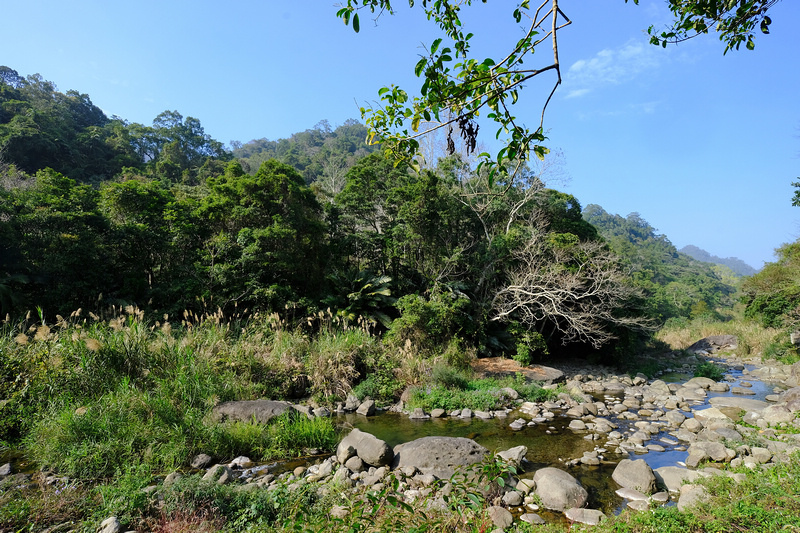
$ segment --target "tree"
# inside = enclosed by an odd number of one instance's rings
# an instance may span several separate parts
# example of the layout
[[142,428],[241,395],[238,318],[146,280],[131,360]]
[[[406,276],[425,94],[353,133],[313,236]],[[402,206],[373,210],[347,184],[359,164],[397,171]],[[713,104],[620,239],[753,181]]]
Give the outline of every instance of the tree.
[[[480,164],[490,169],[490,178],[509,160],[527,160],[531,152],[541,159],[548,151],[544,144],[544,117],[549,102],[561,82],[558,33],[571,22],[556,0],[543,0],[534,10],[528,0],[511,3],[507,10],[517,23],[527,21],[521,37],[510,45],[502,58],[473,58],[470,47],[473,35],[464,27],[460,14],[462,8],[471,6],[477,1],[423,0],[407,0],[410,7],[421,7],[427,20],[434,22],[441,32],[414,67],[414,74],[422,80],[418,96],[410,96],[406,90],[394,85],[379,89],[380,105],[373,107],[360,109],[370,129],[372,142],[381,142],[396,158],[413,161],[419,150],[419,139],[438,129],[445,129],[452,147],[454,137],[462,136],[469,147],[475,150],[479,128],[476,119],[481,113],[497,125],[496,136],[506,135],[505,146],[495,155],[480,153]],[[719,32],[721,40],[726,43],[725,52],[746,42],[746,48],[753,49],[755,28],[768,34],[771,20],[766,12],[780,0],[667,0],[675,19],[671,27],[659,34],[652,26],[649,30],[652,43],[664,46],[713,30]],[[528,128],[513,113],[513,106],[521,96],[523,85],[546,73],[552,74],[552,89],[543,104],[538,124]],[[337,12],[337,16],[356,31],[360,30],[359,12],[368,11],[379,16],[393,13],[393,0],[348,0]],[[534,48],[548,41],[553,55],[539,66],[531,67],[525,64],[534,61]]]
[[719,40],[725,43],[724,53],[732,49],[738,50],[743,43],[748,50],[753,50],[755,46],[754,38],[757,30],[764,34],[769,34],[769,27],[772,21],[768,14],[769,10],[781,0],[696,0],[692,1],[680,0],[669,0],[669,7],[675,18],[671,26],[659,33],[653,25],[647,30],[651,38],[651,43],[665,47],[669,44],[678,43],[708,33],[710,29],[719,33]]
[[206,279],[205,296],[221,307],[235,303],[255,305],[265,309],[278,309],[301,298],[317,296],[322,280],[325,226],[321,218],[322,210],[313,193],[304,183],[302,176],[294,168],[271,159],[262,164],[255,176],[246,175],[238,162],[230,162],[222,176],[207,180],[211,191],[202,201],[197,212],[208,223],[198,267]]
[[560,237],[571,235],[547,232],[542,218],[534,218],[526,229],[526,237],[524,245],[512,253],[517,266],[511,270],[507,283],[498,289],[492,301],[493,321],[506,321],[516,318],[532,330],[536,330],[550,340],[555,333],[560,333],[562,343],[583,342],[598,348],[615,338],[614,328],[647,330],[652,328],[652,323],[640,314],[630,311],[642,297],[640,291],[628,281],[626,272],[621,268],[618,256],[602,243]]
[[[453,136],[462,136],[472,152],[476,147],[478,128],[476,117],[482,113],[498,125],[497,136],[508,135],[506,146],[493,158],[487,153],[481,154],[481,165],[487,166],[492,177],[497,166],[507,160],[526,159],[531,151],[541,158],[549,151],[541,143],[544,139],[543,120],[549,97],[544,103],[539,124],[531,130],[512,114],[512,106],[519,98],[521,86],[535,77],[547,72],[554,72],[555,78],[550,97],[561,83],[557,37],[558,31],[571,23],[558,4],[558,0],[546,0],[531,14],[528,0],[524,0],[510,11],[516,23],[527,20],[527,30],[511,47],[505,57],[497,61],[491,58],[480,60],[470,57],[470,41],[474,35],[464,30],[459,14],[462,5],[471,6],[474,1],[452,2],[445,0],[423,0],[421,4],[427,18],[437,24],[443,35],[432,42],[427,54],[414,67],[415,75],[423,80],[418,96],[410,99],[406,91],[397,86],[383,87],[377,92],[382,101],[379,108],[362,108],[362,115],[372,131],[372,140],[385,143],[387,150],[399,158],[412,162],[419,149],[419,138],[439,129],[445,129],[451,145]],[[393,12],[391,0],[350,0],[336,13],[357,32],[360,28],[358,11],[366,8],[373,13]],[[548,39],[552,46],[552,62],[536,68],[524,66],[525,61],[530,60],[535,47]],[[409,5],[414,8],[415,0],[409,0]]]

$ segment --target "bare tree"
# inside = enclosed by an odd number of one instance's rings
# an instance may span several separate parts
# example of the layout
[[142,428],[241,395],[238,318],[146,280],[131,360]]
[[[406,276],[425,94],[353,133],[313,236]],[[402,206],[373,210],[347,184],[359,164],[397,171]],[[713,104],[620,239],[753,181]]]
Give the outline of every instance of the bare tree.
[[597,348],[615,338],[611,326],[617,326],[638,330],[653,330],[655,325],[648,319],[626,312],[642,294],[627,279],[626,273],[620,268],[617,256],[604,245],[595,241],[558,243],[551,242],[544,222],[540,217],[531,221],[527,242],[513,254],[517,264],[509,270],[508,282],[497,290],[492,300],[492,321],[505,321],[516,317],[529,328],[539,330],[550,327],[545,337],[560,331],[564,345],[571,342],[586,342]]
[[322,191],[328,198],[331,203],[336,195],[343,189],[346,183],[346,174],[351,165],[344,156],[328,154],[326,158],[322,162],[322,174],[318,180]]

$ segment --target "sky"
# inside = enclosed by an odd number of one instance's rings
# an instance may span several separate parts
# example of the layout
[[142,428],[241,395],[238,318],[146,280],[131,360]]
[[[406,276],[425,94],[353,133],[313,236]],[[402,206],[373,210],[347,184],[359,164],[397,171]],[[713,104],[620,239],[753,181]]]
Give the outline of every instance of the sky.
[[[670,20],[665,0],[641,0],[638,6],[619,0],[560,0],[560,6],[573,23],[558,34],[562,81],[545,115],[546,144],[558,157],[561,170],[549,185],[574,195],[582,205],[598,204],[608,212],[625,216],[635,211],[679,248],[692,243],[719,257],[737,257],[757,268],[775,259],[774,249],[800,237],[800,208],[791,206],[792,182],[800,179],[800,35],[800,1],[784,0],[772,8],[771,34],[757,36],[755,49],[723,53],[724,47],[713,34],[664,49],[647,44],[646,27],[661,27]],[[159,113],[171,109],[200,120],[207,134],[224,143],[262,138],[278,140],[327,120],[335,127],[350,118],[361,119],[359,107],[374,103],[379,87],[396,84],[412,93],[421,85],[412,70],[424,48],[438,35],[421,11],[396,0],[396,13],[376,20],[363,14],[358,35],[336,18],[337,3],[327,0],[234,0],[225,3],[207,0],[140,0],[136,2],[110,2],[106,0],[0,0],[4,20],[0,62],[25,76],[38,73],[61,89],[86,93],[106,114],[149,125]],[[475,34],[472,48],[477,58],[500,56],[522,33],[511,17],[514,1],[493,0],[463,8],[464,27]],[[538,126],[544,99],[555,80],[543,75],[524,88],[514,113],[529,126]],[[525,65],[549,65],[552,51],[544,45]],[[486,127],[480,140],[491,151],[501,148]]]

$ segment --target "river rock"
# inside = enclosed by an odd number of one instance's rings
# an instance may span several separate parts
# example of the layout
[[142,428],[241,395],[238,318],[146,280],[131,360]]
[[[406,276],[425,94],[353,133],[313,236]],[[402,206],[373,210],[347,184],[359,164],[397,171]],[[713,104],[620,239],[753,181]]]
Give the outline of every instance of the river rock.
[[649,497],[645,494],[637,490],[630,488],[624,487],[615,491],[616,494],[624,499],[631,501],[648,501]]
[[785,404],[778,404],[776,405],[770,405],[763,409],[761,413],[762,418],[770,425],[775,425],[781,423],[788,423],[795,419],[794,413],[787,408]]
[[222,485],[229,483],[235,479],[235,475],[231,469],[226,465],[218,464],[209,468],[203,476],[202,481],[213,482]]
[[441,418],[445,416],[447,412],[443,409],[437,408],[438,409],[433,409],[430,414],[431,418]]
[[423,408],[419,407],[414,409],[414,411],[409,415],[409,419],[414,420],[424,420],[432,417],[424,412]]
[[647,463],[642,459],[637,460],[623,459],[617,466],[612,474],[612,479],[623,487],[634,489],[646,494],[650,494],[654,492],[656,487],[656,479],[653,471]]
[[715,353],[721,349],[736,349],[738,346],[738,338],[734,335],[713,335],[704,338],[696,342],[687,348],[686,351],[697,354]]
[[312,412],[315,417],[324,418],[331,416],[331,412],[328,408],[324,407],[316,407],[318,408],[314,408]]
[[356,410],[356,413],[365,416],[373,416],[376,412],[374,400],[368,399],[361,403]]
[[521,521],[535,525],[543,525],[547,522],[539,515],[535,513],[525,513],[519,516]]
[[590,525],[597,525],[607,516],[599,510],[580,508],[570,508],[564,512],[566,518],[574,522]]
[[696,377],[692,378],[684,384],[684,387],[693,388],[700,388],[704,390],[710,389],[717,382],[712,379],[705,377]]
[[496,455],[507,462],[515,466],[519,466],[525,458],[528,451],[527,446],[521,445],[509,449],[504,451],[498,452]]
[[215,406],[211,412],[211,419],[215,422],[223,422],[227,420],[232,420],[246,422],[254,420],[259,423],[267,423],[273,418],[288,412],[293,413],[297,412],[293,405],[287,402],[268,400],[253,400],[251,401],[232,401],[224,402]]
[[13,472],[13,471],[11,463],[7,463],[1,466],[0,467],[0,477],[10,476]]
[[517,483],[516,489],[526,495],[535,488],[535,483],[532,479],[528,478],[522,478]]
[[425,474],[431,474],[441,479],[447,479],[451,477],[457,468],[474,464],[479,462],[489,453],[487,449],[470,439],[458,437],[446,437],[433,436],[422,438],[395,446],[393,468],[412,466]]
[[515,490],[511,490],[503,495],[502,499],[503,503],[509,506],[514,507],[522,505],[523,501],[523,496],[520,492]]
[[344,466],[351,471],[357,473],[362,471],[366,468],[362,459],[356,455],[354,455],[349,458],[344,462]]
[[[701,451],[714,462],[727,462],[735,456],[735,453],[729,450],[720,442],[695,442],[690,445],[689,450],[689,456],[691,457],[692,453]],[[689,461],[687,458],[687,465],[689,465]]]
[[[788,403],[800,400],[800,387],[794,387],[783,392],[780,396],[779,401],[782,402]],[[797,367],[800,371],[800,367],[796,364]]]
[[498,506],[492,506],[488,508],[487,513],[493,524],[497,527],[504,530],[513,524],[513,515],[507,510]]
[[337,448],[336,456],[338,461],[343,464],[353,455],[357,455],[364,463],[378,467],[387,465],[391,463],[393,458],[393,454],[392,450],[385,442],[370,434],[355,428],[342,440]]
[[575,478],[565,471],[550,466],[536,471],[533,478],[536,487],[535,494],[539,497],[546,508],[562,512],[567,509],[584,506],[588,499],[588,493]]
[[707,395],[704,389],[683,386],[678,389],[675,393],[682,401],[689,402],[701,402],[705,400]]
[[764,401],[738,397],[714,397],[709,400],[710,405],[718,408],[727,407],[732,407],[747,411],[754,411],[759,412],[770,405],[770,404]]
[[715,407],[710,407],[710,408],[694,411],[694,418],[704,426],[708,426],[711,422],[731,422],[732,420],[719,409]]
[[119,533],[121,530],[121,524],[116,516],[111,516],[102,521],[97,531],[99,533]]
[[679,492],[682,485],[688,483],[692,483],[702,478],[708,476],[700,472],[676,466],[666,466],[655,469],[654,471],[658,484],[664,487],[671,492]]
[[708,499],[708,494],[705,488],[700,485],[687,484],[682,486],[680,490],[680,496],[677,505],[679,511],[685,511]]
[[361,403],[358,397],[353,394],[354,393],[349,393],[346,399],[345,403],[343,407],[344,411],[349,412],[355,411],[359,407]]

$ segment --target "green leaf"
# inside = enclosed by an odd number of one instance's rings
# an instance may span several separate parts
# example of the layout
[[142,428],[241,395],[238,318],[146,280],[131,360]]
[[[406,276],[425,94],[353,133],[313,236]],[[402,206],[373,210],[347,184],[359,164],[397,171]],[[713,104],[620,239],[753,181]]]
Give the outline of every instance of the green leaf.
[[379,88],[378,95],[381,96],[390,90],[390,88],[388,87],[384,87],[380,89]]
[[352,21],[352,25],[355,32],[358,33],[360,30],[359,18],[357,13],[354,13],[353,16]]
[[436,51],[441,43],[443,38],[439,38],[434,41],[431,47],[430,53],[433,55],[437,52]]
[[427,60],[426,58],[422,58],[416,65],[414,70],[416,77],[420,77],[427,64]]

